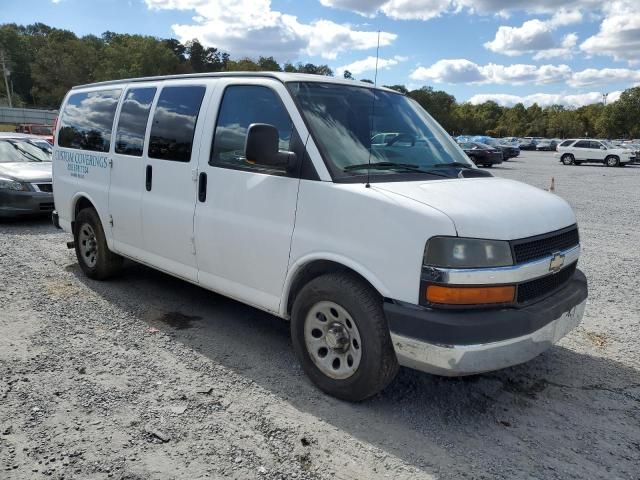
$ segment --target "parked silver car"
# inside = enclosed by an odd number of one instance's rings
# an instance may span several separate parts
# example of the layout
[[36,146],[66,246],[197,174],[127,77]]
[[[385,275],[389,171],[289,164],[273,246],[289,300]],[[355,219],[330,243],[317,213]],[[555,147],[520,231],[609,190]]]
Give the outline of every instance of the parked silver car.
[[0,139],[0,218],[14,218],[27,215],[49,214],[54,208],[52,184],[52,170],[51,153],[48,149],[31,142],[29,138],[23,136],[15,137],[10,137],[2,135]]

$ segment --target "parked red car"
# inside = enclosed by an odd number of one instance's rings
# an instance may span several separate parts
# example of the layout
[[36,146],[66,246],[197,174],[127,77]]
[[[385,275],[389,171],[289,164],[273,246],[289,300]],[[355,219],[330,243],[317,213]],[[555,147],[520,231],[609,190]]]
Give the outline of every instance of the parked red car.
[[18,124],[15,131],[18,133],[22,133],[31,135],[35,135],[46,139],[49,143],[53,145],[53,135],[54,127],[53,125],[31,124]]

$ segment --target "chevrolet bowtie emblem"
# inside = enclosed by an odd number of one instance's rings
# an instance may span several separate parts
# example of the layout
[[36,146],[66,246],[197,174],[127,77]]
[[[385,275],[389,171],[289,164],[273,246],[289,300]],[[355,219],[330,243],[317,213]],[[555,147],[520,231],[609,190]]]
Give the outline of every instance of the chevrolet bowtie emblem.
[[565,255],[558,253],[554,253],[549,265],[549,271],[553,272],[557,272],[558,271],[563,267],[564,263]]

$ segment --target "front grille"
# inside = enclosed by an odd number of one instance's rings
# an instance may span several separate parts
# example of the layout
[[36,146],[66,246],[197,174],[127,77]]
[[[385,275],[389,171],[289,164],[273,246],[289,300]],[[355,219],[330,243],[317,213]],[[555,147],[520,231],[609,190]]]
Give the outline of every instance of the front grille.
[[38,188],[41,192],[46,192],[51,193],[53,192],[53,188],[52,184],[48,183],[43,183],[45,184],[36,184]]
[[517,240],[511,242],[515,261],[516,264],[525,263],[537,259],[553,255],[556,252],[570,248],[579,244],[579,235],[577,226],[573,226],[566,229],[534,237]]
[[577,261],[558,272],[547,276],[523,283],[518,285],[517,290],[517,303],[525,303],[550,293],[558,289],[568,282],[575,272],[577,265]]
[[52,211],[54,208],[54,203],[52,202],[47,202],[43,203],[40,203],[40,210],[43,211]]

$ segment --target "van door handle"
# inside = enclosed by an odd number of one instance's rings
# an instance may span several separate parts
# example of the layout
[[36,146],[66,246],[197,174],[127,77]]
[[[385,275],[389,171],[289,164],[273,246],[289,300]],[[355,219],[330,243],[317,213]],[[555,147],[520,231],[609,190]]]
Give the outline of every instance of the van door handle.
[[145,183],[146,189],[147,191],[151,191],[152,187],[152,166],[147,164],[146,169],[146,176]]
[[198,185],[198,199],[201,203],[206,201],[207,189],[207,175],[204,171],[199,174]]

